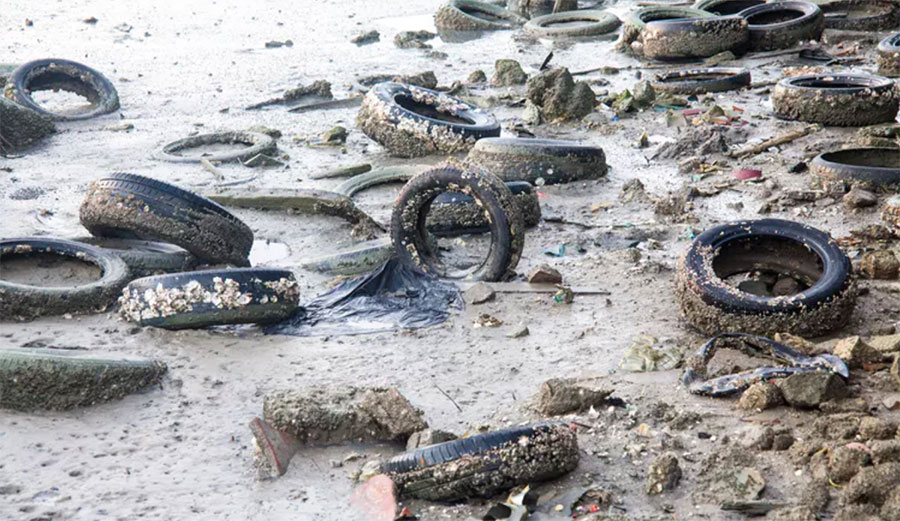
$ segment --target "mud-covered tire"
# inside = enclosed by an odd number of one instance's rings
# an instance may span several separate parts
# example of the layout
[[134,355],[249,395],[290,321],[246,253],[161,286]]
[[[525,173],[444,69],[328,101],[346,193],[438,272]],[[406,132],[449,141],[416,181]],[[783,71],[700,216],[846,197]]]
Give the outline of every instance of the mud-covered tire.
[[363,242],[341,251],[304,262],[301,267],[307,270],[334,275],[356,275],[370,272],[391,258],[393,254],[393,247],[390,238],[382,238]]
[[895,33],[882,40],[877,47],[877,54],[878,74],[884,76],[893,78],[900,77],[900,33]]
[[[788,48],[801,41],[818,40],[821,36],[825,27],[825,21],[823,12],[817,5],[804,1],[785,1],[762,4],[741,11],[738,15],[746,19],[749,25],[749,50],[754,52],[774,50]],[[781,21],[781,17],[792,17]]]
[[[401,191],[394,205],[391,224],[391,233],[395,254],[403,263],[444,278],[494,281],[501,280],[513,273],[524,247],[524,223],[512,193],[502,180],[486,171],[472,168],[461,168],[447,165],[438,167],[419,174],[409,181]],[[491,236],[490,252],[479,267],[464,273],[450,273],[441,263],[432,247],[426,227],[426,222],[431,204],[440,195],[447,192],[456,192],[473,197],[487,215]]]
[[[471,196],[455,193],[444,193],[434,200],[426,224],[428,231],[436,236],[453,236],[488,232],[490,229],[482,211]],[[538,196],[534,188],[530,183],[522,181],[515,181],[505,183],[512,193],[517,207],[523,219],[523,223],[526,228],[535,226],[540,222],[541,214]]]
[[688,95],[735,90],[749,86],[751,82],[751,75],[749,70],[735,67],[715,67],[680,70],[660,73],[651,81],[651,85],[655,90]]
[[64,410],[79,406],[85,406],[120,398],[159,382],[167,368],[163,362],[118,354],[78,350],[34,348],[0,348],[0,408],[23,410],[45,409],[52,410]]
[[[202,159],[219,163],[249,160],[259,154],[268,154],[273,152],[276,147],[275,139],[268,135],[256,132],[238,131],[230,131],[197,135],[177,140],[166,145],[156,154],[157,158],[170,162],[187,163],[200,163]],[[181,156],[176,154],[177,152],[211,144],[244,144],[249,146],[237,150],[221,153],[199,156]]]
[[[533,18],[523,28],[524,32],[534,37],[550,39],[610,35],[614,34],[621,25],[621,20],[610,12],[601,10],[573,10],[544,15]],[[572,22],[590,22],[585,24],[573,26],[565,25],[553,27],[558,24],[567,24]]]
[[412,85],[390,82],[375,85],[364,97],[357,119],[358,126],[366,135],[387,149],[391,156],[410,158],[438,153],[452,154],[470,149],[478,139],[500,135],[500,125],[494,116],[468,103],[443,93]]
[[88,193],[80,208],[80,222],[95,236],[146,240],[167,242],[180,246],[207,263],[214,264],[222,263],[243,266],[249,266],[248,256],[253,242],[252,230],[226,209],[214,202],[170,184],[134,174],[114,173],[91,183]]
[[807,75],[785,78],[776,85],[772,95],[773,108],[776,116],[783,119],[796,120],[833,126],[865,126],[895,121],[900,105],[900,95],[893,81],[884,77],[860,74],[836,74],[834,75]]
[[528,19],[551,14],[555,11],[560,12],[574,11],[578,9],[578,4],[577,0],[509,0],[506,4],[506,8],[516,14]]
[[401,497],[440,501],[449,501],[471,497],[489,497],[521,484],[545,481],[559,477],[575,469],[579,458],[576,434],[568,425],[555,423],[544,423],[509,428],[425,447],[389,460],[380,469],[393,480]]
[[[891,0],[839,0],[826,2],[819,4],[825,16],[825,27],[830,29],[854,31],[883,31],[895,29],[900,25],[900,5]],[[841,12],[852,10],[855,6],[877,6],[879,12],[866,16],[844,18],[829,16],[830,13]]]
[[711,13],[692,8],[673,6],[650,6],[631,11],[623,19],[622,34],[617,46],[621,50],[628,49],[633,42],[640,40],[641,35],[648,23],[657,20],[690,19],[700,19],[714,17]]
[[[703,333],[709,335],[735,331],[768,336],[782,331],[806,337],[817,336],[842,327],[849,319],[855,304],[857,294],[848,257],[828,234],[800,223],[774,219],[764,219],[755,221],[740,221],[715,227],[698,236],[680,259],[676,276],[675,289],[682,313],[690,324]],[[739,290],[723,279],[733,274],[765,268],[771,268],[809,280],[809,287],[793,295],[770,297],[754,295]]]
[[737,16],[708,17],[680,20],[661,20],[648,22],[641,32],[642,52],[645,57],[660,60],[678,60],[709,57],[722,52],[731,51],[737,54],[742,54],[747,50],[749,34],[747,21]]
[[718,16],[722,16],[735,15],[748,8],[766,3],[765,0],[701,0],[693,4],[692,8],[702,10]]
[[[436,13],[434,19],[435,27],[440,31],[483,31],[513,29],[524,24],[526,19],[502,7],[474,0],[450,0],[440,7]],[[471,12],[478,12],[488,14],[494,20],[472,15]]]
[[892,191],[900,190],[900,148],[867,148],[850,148],[823,153],[813,159],[809,165],[814,187],[824,190],[829,193],[842,193],[849,185],[859,185],[865,188],[880,189]]
[[119,257],[108,251],[89,245],[67,240],[35,237],[0,239],[0,264],[12,255],[51,254],[70,258],[97,266],[102,272],[101,278],[90,283],[74,286],[46,287],[10,282],[0,279],[0,320],[28,319],[44,315],[56,315],[68,313],[81,313],[105,309],[115,301],[116,296],[129,279],[129,272],[127,266]]
[[174,272],[190,271],[200,264],[199,259],[189,252],[172,244],[149,241],[100,237],[80,237],[73,240],[104,249],[120,257],[128,267],[132,278],[136,278]]
[[489,138],[479,140],[466,157],[465,163],[475,168],[482,168],[506,181],[524,181],[536,186],[599,179],[607,175],[608,169],[604,152],[601,147],[571,141],[525,138]]
[[[108,79],[99,72],[87,66],[73,61],[53,58],[36,60],[20,65],[8,78],[3,93],[5,97],[19,104],[57,121],[69,121],[89,119],[118,110],[120,105],[116,89]],[[86,112],[70,113],[49,112],[33,99],[31,93],[36,90],[52,90],[72,92],[84,97],[92,104],[93,109]]]
[[239,268],[233,269],[193,271],[135,279],[125,287],[119,300],[121,317],[141,325],[170,329],[200,328],[217,325],[276,322],[288,317],[297,308],[299,297],[299,288],[292,272],[287,270],[256,268]]

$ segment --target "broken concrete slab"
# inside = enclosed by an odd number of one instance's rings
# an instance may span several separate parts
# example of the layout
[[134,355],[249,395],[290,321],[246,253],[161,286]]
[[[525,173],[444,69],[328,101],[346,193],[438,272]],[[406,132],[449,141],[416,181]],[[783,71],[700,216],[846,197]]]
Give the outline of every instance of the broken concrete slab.
[[592,407],[597,408],[605,405],[607,398],[613,393],[612,389],[600,387],[596,381],[572,378],[554,378],[543,383],[535,398],[535,409],[541,414],[547,416],[555,416],[587,410]]
[[829,372],[807,372],[795,374],[777,381],[776,384],[782,392],[787,403],[793,407],[802,408],[814,408],[823,402],[837,398],[843,398],[846,394],[846,384],[840,376]]

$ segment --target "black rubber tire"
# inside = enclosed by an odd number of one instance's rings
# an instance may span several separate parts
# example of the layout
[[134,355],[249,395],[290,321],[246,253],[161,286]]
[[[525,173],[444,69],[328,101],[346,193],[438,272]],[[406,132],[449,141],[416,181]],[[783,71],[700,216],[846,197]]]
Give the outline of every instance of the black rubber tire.
[[[601,10],[572,10],[539,16],[532,19],[524,25],[524,32],[534,37],[555,39],[592,36],[613,35],[621,25],[621,20],[610,12]],[[572,26],[567,25],[554,27],[555,24],[565,24],[579,21],[590,22],[582,25]]]
[[393,247],[390,238],[380,238],[359,243],[350,248],[325,256],[304,262],[301,267],[308,270],[333,275],[357,275],[370,272],[388,260],[393,256]]
[[[511,191],[502,180],[486,171],[469,168],[464,169],[453,166],[441,166],[419,174],[409,181],[401,191],[395,203],[392,215],[391,232],[395,254],[403,263],[443,278],[494,281],[502,280],[513,273],[524,247],[524,223]],[[441,194],[446,192],[458,192],[472,196],[487,214],[492,238],[489,252],[483,263],[476,269],[465,273],[449,273],[441,263],[431,246],[426,228],[426,221],[432,202]]]
[[878,74],[884,76],[893,78],[900,77],[900,33],[895,33],[882,40],[877,47],[877,52]]
[[[840,0],[819,4],[825,16],[825,27],[838,30],[861,31],[875,32],[896,29],[900,23],[900,5],[890,0]],[[880,8],[880,12],[869,16],[844,18],[829,16],[830,13],[843,12],[859,5],[875,5]]]
[[556,478],[573,470],[577,465],[579,455],[576,435],[569,426],[559,423],[541,423],[509,428],[425,447],[391,459],[382,465],[381,470],[397,484],[399,496],[438,501],[448,501],[472,497],[489,497],[508,490],[516,485],[544,481]]
[[[165,161],[183,163],[200,163],[202,159],[222,163],[248,160],[259,154],[271,154],[276,147],[275,139],[268,135],[256,132],[238,131],[230,131],[197,135],[177,140],[166,145],[158,152],[157,157]],[[246,148],[236,150],[228,152],[201,156],[182,156],[174,154],[179,151],[211,144],[247,144]]]
[[[442,5],[435,14],[434,22],[438,32],[451,31],[481,31],[513,29],[524,24],[526,19],[500,6],[474,0],[449,0],[446,4]],[[487,14],[495,20],[474,16],[468,13],[473,11]]]
[[248,256],[253,242],[253,231],[235,216],[214,202],[170,184],[134,174],[115,173],[91,183],[90,189],[80,209],[80,221],[93,235],[102,237],[131,238],[167,242],[178,245],[208,264],[231,264],[239,266],[249,266]]
[[722,16],[735,15],[748,8],[766,3],[765,0],[700,0],[692,6],[695,9],[703,10],[715,15]]
[[288,270],[257,268],[239,268],[235,269],[208,270],[178,273],[136,279],[126,286],[120,299],[120,314],[125,319],[142,325],[170,329],[202,328],[216,325],[277,322],[286,318],[297,309],[299,297],[299,288],[292,272]]
[[776,116],[783,119],[796,120],[833,126],[865,126],[895,121],[900,105],[900,95],[893,81],[883,77],[859,74],[845,74],[843,75],[808,75],[785,78],[776,85],[772,95],[773,108]]
[[0,265],[3,258],[13,255],[25,255],[35,253],[45,253],[69,257],[97,266],[102,272],[101,278],[91,283],[70,287],[44,287],[10,282],[0,279],[0,319],[30,319],[38,316],[88,312],[104,309],[115,301],[116,296],[129,279],[129,273],[126,264],[117,256],[105,250],[86,244],[60,239],[33,237],[4,239],[0,240]]
[[199,259],[187,251],[172,244],[140,240],[97,237],[78,237],[75,241],[89,244],[106,250],[120,257],[128,267],[132,278],[144,277],[166,273],[188,271],[197,267],[200,263]]
[[167,368],[163,362],[124,356],[118,353],[101,353],[90,351],[60,349],[0,348],[0,408],[28,411],[38,409],[63,410],[81,406],[85,406],[120,398],[159,382]]
[[423,169],[403,167],[387,167],[360,174],[352,177],[343,182],[335,188],[335,192],[351,198],[358,193],[374,186],[396,182],[406,182]]
[[631,11],[623,18],[622,33],[618,46],[621,51],[630,47],[633,42],[638,41],[648,22],[660,20],[709,18],[714,15],[705,11],[685,7],[669,6],[650,6]]
[[[823,12],[817,5],[804,1],[783,1],[764,4],[748,8],[738,14],[748,21],[750,37],[749,44],[749,50],[754,52],[774,50],[788,48],[801,41],[818,40],[821,36],[825,27],[825,21]],[[769,18],[778,16],[777,12],[788,17],[787,13],[793,13],[798,16],[782,21],[769,22]]]
[[[695,328],[708,335],[737,331],[766,336],[787,332],[806,337],[817,336],[842,327],[849,319],[856,300],[856,290],[850,261],[837,243],[826,233],[796,222],[774,219],[764,219],[755,221],[740,221],[715,227],[699,235],[689,247],[680,260],[676,277],[676,293],[684,316]],[[797,294],[778,297],[765,297],[742,292],[721,278],[749,270],[766,268],[793,274],[811,281],[809,287]],[[741,248],[738,260],[730,263],[721,256],[726,246],[730,248]],[[818,267],[803,266],[803,256],[810,258],[809,252],[817,258]]]
[[900,148],[877,148],[867,147],[845,149],[823,153],[813,159],[809,166],[811,175],[814,180],[814,186],[825,190],[829,193],[842,193],[848,185],[860,185],[867,188],[877,188],[893,191],[900,189]]
[[748,22],[739,16],[713,16],[693,19],[658,20],[647,22],[641,33],[642,53],[645,57],[660,60],[679,60],[709,57],[729,50],[739,55],[747,51],[749,39]]
[[[500,125],[494,116],[468,103],[443,93],[411,85],[391,82],[375,85],[365,97],[357,117],[357,124],[366,135],[386,148],[390,155],[401,157],[415,157],[438,153],[449,154],[469,150],[478,139],[500,135]],[[448,121],[432,117],[431,114],[452,118],[456,121]],[[417,112],[407,107],[416,107]]]
[[655,90],[688,95],[741,89],[751,84],[751,75],[749,70],[735,67],[712,67],[663,72],[659,74],[651,81],[651,85]]
[[[485,233],[490,231],[490,227],[484,217],[484,213],[471,196],[457,193],[443,193],[433,201],[426,225],[429,232],[438,236],[452,236]],[[514,181],[505,183],[513,195],[517,207],[523,219],[523,223],[526,228],[535,226],[540,222],[541,214],[538,196],[534,188],[530,183],[522,181]]]
[[609,172],[604,152],[601,147],[571,141],[525,138],[487,138],[477,142],[466,158],[466,165],[485,169],[505,181],[524,181],[536,186],[591,180],[603,178]]
[[[110,81],[99,72],[82,64],[66,59],[39,59],[18,66],[7,80],[4,92],[5,97],[52,119],[59,121],[85,120],[116,111],[120,107],[117,91]],[[87,98],[95,108],[91,111],[71,114],[51,112],[45,109],[32,98],[31,93],[35,90],[52,90],[73,92]]]

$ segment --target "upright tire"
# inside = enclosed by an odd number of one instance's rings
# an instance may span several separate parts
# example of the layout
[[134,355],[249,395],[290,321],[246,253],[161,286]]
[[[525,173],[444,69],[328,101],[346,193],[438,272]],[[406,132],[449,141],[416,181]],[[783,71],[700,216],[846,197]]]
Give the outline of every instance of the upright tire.
[[825,21],[823,12],[817,5],[804,1],[785,1],[768,3],[751,7],[737,14],[746,19],[749,25],[749,50],[754,52],[774,50],[788,48],[801,41],[818,40],[821,36],[825,27]]

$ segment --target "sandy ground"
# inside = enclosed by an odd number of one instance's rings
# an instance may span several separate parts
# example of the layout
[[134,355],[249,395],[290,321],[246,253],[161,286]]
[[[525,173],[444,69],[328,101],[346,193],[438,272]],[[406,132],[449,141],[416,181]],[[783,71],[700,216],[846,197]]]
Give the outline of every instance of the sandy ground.
[[[611,295],[577,296],[572,306],[555,305],[547,295],[500,295],[496,301],[456,314],[445,326],[408,333],[326,338],[265,337],[256,329],[172,332],[132,327],[111,313],[0,324],[0,338],[9,346],[57,346],[145,355],[165,360],[171,369],[161,388],[116,402],[63,413],[0,412],[0,519],[359,519],[347,507],[353,473],[365,459],[399,454],[400,446],[343,446],[302,451],[281,480],[257,481],[247,420],[261,413],[262,394],[276,387],[330,384],[397,385],[434,427],[461,433],[483,424],[497,427],[531,418],[522,408],[543,380],[558,376],[601,376],[630,407],[580,420],[597,426],[581,434],[582,460],[575,473],[540,490],[550,493],[590,482],[613,492],[630,514],[683,519],[740,519],[691,496],[707,455],[721,451],[743,426],[733,402],[691,397],[677,383],[678,371],[631,375],[615,370],[622,351],[638,333],[672,339],[682,350],[694,350],[703,340],[680,319],[671,286],[675,261],[693,233],[734,218],[753,218],[773,190],[807,187],[808,175],[787,173],[791,166],[824,141],[844,139],[854,131],[829,129],[778,150],[730,164],[704,183],[726,182],[735,166],[762,169],[768,183],[740,184],[694,202],[694,223],[675,223],[655,215],[649,203],[615,204],[624,182],[639,177],[651,195],[662,196],[692,182],[671,160],[649,160],[657,145],[677,138],[679,130],[665,127],[665,112],[648,111],[590,129],[578,125],[542,126],[532,130],[541,137],[575,138],[604,147],[611,169],[608,180],[542,188],[544,217],[562,217],[588,226],[544,223],[529,232],[519,274],[547,262],[561,271],[569,284],[607,289]],[[90,121],[59,124],[61,131],[18,159],[0,159],[3,236],[85,236],[76,212],[89,182],[104,173],[126,171],[154,177],[204,194],[218,181],[199,166],[165,163],[151,157],[161,145],[191,133],[265,125],[283,131],[279,144],[289,167],[261,170],[222,165],[227,182],[254,179],[242,186],[332,188],[341,180],[310,180],[311,173],[361,162],[399,164],[354,127],[354,108],[291,114],[282,107],[250,112],[242,107],[318,79],[332,81],[336,97],[346,95],[356,77],[379,73],[410,74],[432,69],[443,86],[479,68],[491,75],[495,58],[514,58],[533,74],[550,49],[548,43],[513,39],[513,32],[498,32],[467,43],[432,42],[448,59],[440,60],[393,46],[393,35],[402,30],[431,29],[436,0],[400,2],[320,1],[41,2],[5,0],[0,8],[0,63],[20,63],[43,57],[64,57],[86,63],[108,75],[123,102],[120,112]],[[350,242],[349,225],[334,219],[234,210],[257,234],[253,263],[289,267]],[[891,330],[900,318],[900,300],[892,283],[862,283],[871,288],[840,335]],[[834,202],[794,206],[773,216],[800,220],[842,237],[860,225],[879,221],[875,210],[853,213]],[[763,139],[798,124],[771,120],[769,96],[748,90],[715,96],[720,106],[743,106],[748,141]],[[602,66],[638,66],[636,59],[614,52],[610,41],[557,46],[552,64],[580,70]],[[664,446],[684,457],[685,478],[674,492],[648,499],[643,492],[647,462]],[[755,461],[769,483],[764,497],[791,501],[807,477],[771,452]],[[453,506],[412,503],[421,519],[479,517],[486,507],[477,502]],[[358,197],[360,206],[384,223],[399,184],[372,190]],[[352,130],[345,150],[309,147],[305,141],[340,123]],[[703,424],[672,432],[655,412],[660,402],[672,410],[698,412]],[[632,428],[645,421],[669,441],[629,455],[625,447],[636,439]],[[620,90],[653,70],[626,69],[615,75],[588,75],[584,79],[611,81],[594,89]],[[794,57],[752,60],[754,81],[775,80]],[[297,270],[307,298],[324,290],[325,277]],[[810,417],[785,408],[767,414],[791,425],[809,422]],[[368,28],[381,32],[381,42],[359,48],[348,41]],[[478,313],[494,314],[508,325],[496,329],[471,327]],[[498,104],[492,111],[508,125],[522,110]],[[532,334],[520,339],[505,338],[509,326],[525,322]],[[43,191],[35,200],[13,200],[9,195],[28,186]],[[522,89],[472,89],[474,95],[522,94]],[[864,63],[851,70],[873,71],[872,48],[863,46]],[[555,259],[540,252],[567,243],[567,255]],[[354,451],[367,456],[334,469],[332,465]],[[293,47],[263,48],[267,40],[293,40]],[[639,150],[632,145],[646,129],[651,147]],[[128,132],[106,129],[125,121],[135,126]],[[437,163],[437,156],[414,163]],[[630,5],[615,4],[618,14]],[[698,430],[714,435],[698,439]]]

